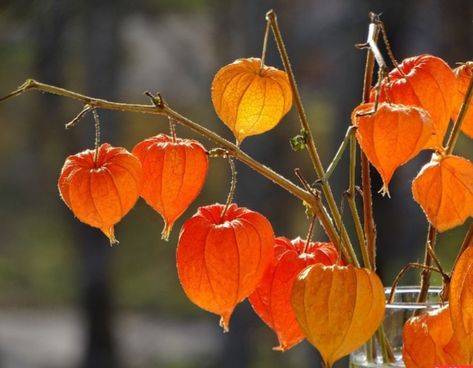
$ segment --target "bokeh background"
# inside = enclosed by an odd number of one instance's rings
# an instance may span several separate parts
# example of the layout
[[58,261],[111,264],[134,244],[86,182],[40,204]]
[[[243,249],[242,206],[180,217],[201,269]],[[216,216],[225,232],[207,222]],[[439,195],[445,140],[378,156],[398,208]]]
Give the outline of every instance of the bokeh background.
[[[94,146],[94,129],[90,115],[68,132],[63,126],[82,109],[80,104],[63,98],[32,92],[0,104],[0,368],[107,368],[320,367],[317,353],[304,342],[283,355],[270,349],[277,344],[272,332],[255,316],[246,301],[235,310],[230,333],[222,334],[217,317],[202,311],[189,302],[180,287],[175,270],[175,248],[180,225],[201,205],[225,201],[229,185],[229,171],[225,160],[213,158],[204,191],[176,225],[169,243],[159,240],[163,220],[141,200],[116,228],[120,245],[111,249],[105,236],[74,219],[58,196],[57,178],[66,156]],[[3,0],[0,4],[0,95],[6,95],[29,77],[100,98],[147,104],[143,91],[160,91],[174,109],[231,139],[229,132],[217,119],[210,100],[210,83],[218,68],[240,57],[260,56],[267,9],[275,8],[289,51],[321,157],[327,167],[347,129],[351,110],[360,102],[365,54],[353,46],[366,40],[369,10],[382,14],[397,59],[423,53],[439,55],[452,65],[473,58],[473,1],[467,0],[368,1],[282,0],[276,1],[224,0]],[[427,225],[422,213],[410,196],[410,182],[431,152],[425,152],[397,172],[390,186],[392,199],[375,196],[375,214],[378,225],[378,266],[386,286],[405,263],[421,259]],[[292,238],[306,235],[308,225],[301,202],[238,163],[237,203],[261,212],[270,219],[277,234]],[[299,132],[296,113],[292,110],[278,127],[265,135],[247,139],[241,148],[294,181],[293,169],[299,166],[310,180],[314,178],[305,152],[292,152],[287,140]],[[103,141],[130,149],[140,140],[168,129],[168,121],[161,117],[100,111]],[[439,236],[438,252],[448,271],[467,227],[463,226]],[[331,180],[338,199],[347,186],[346,163],[344,159]],[[274,41],[270,38],[267,63],[282,68]],[[461,136],[456,151],[472,157],[472,142]],[[176,128],[179,136],[197,138],[183,127]],[[378,175],[373,173],[373,189],[382,187]],[[412,272],[404,283],[415,283],[418,276]],[[325,239],[318,227],[314,238]],[[213,144],[201,139],[208,149]]]

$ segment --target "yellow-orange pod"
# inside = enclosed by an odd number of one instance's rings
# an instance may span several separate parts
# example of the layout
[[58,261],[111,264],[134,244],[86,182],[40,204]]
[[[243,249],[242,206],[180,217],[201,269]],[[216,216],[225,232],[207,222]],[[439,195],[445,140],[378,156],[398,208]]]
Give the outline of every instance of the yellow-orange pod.
[[261,64],[261,60],[257,58],[237,59],[232,63],[221,68],[214,77],[211,88],[212,100],[217,115],[232,131],[238,142],[242,142],[246,137],[263,133],[275,127],[292,106],[292,92],[286,72]]
[[385,296],[383,286],[378,276],[373,272],[364,268],[356,268],[351,265],[347,266],[325,266],[321,264],[316,264],[308,267],[300,273],[293,286],[292,293],[292,304],[299,324],[306,336],[307,340],[319,350],[326,366],[331,367],[334,362],[358,348],[372,336],[383,320],[385,307]]

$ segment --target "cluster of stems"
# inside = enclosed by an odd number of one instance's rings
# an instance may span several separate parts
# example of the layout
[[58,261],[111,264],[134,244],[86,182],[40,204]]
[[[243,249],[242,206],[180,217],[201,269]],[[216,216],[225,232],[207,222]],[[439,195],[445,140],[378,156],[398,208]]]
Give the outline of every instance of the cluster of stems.
[[[99,128],[97,109],[117,110],[127,112],[164,115],[172,122],[178,123],[198,133],[216,144],[228,157],[232,171],[232,177],[235,176],[233,158],[238,160],[281,187],[302,201],[305,205],[310,207],[315,218],[317,218],[329,239],[339,250],[343,260],[347,263],[376,270],[376,231],[373,213],[372,193],[370,179],[370,165],[365,154],[361,150],[361,189],[356,184],[357,146],[355,135],[356,127],[350,126],[343,142],[329,167],[325,170],[318,154],[315,141],[302,101],[292,68],[278,24],[275,12],[271,10],[266,15],[266,28],[264,36],[262,56],[262,66],[265,58],[268,36],[271,30],[278,48],[284,68],[288,76],[301,128],[304,133],[304,146],[310,158],[319,185],[311,186],[297,168],[296,174],[301,182],[302,187],[289,180],[242,151],[238,145],[229,141],[212,131],[173,110],[159,94],[144,93],[151,99],[151,104],[134,104],[115,102],[83,95],[66,89],[29,79],[15,91],[0,99],[0,102],[32,90],[58,95],[79,101],[83,104],[83,109],[72,121],[66,124],[66,128],[73,126],[89,111],[93,111],[97,132]],[[377,64],[380,78],[387,72],[387,65],[377,45],[378,37],[382,34],[390,59],[395,67],[399,69],[390,49],[382,22],[376,14],[370,13],[367,42],[356,46],[367,50],[363,87],[362,102],[368,102],[373,84],[374,69]],[[348,188],[344,194],[351,213],[362,262],[360,263],[343,220],[341,211],[335,200],[329,181],[331,175],[348,145],[349,149],[349,171]],[[430,271],[440,271],[446,276],[435,256],[436,229],[429,225],[424,263],[407,265],[402,274],[410,267],[422,269],[420,302],[425,300],[430,281]],[[452,154],[461,126],[472,97],[472,82],[470,82],[460,113],[453,126],[443,154]],[[473,228],[471,225],[460,252],[471,243],[473,236]],[[356,200],[358,191],[362,191],[362,217],[360,214]],[[392,359],[388,346],[381,343],[387,361]],[[377,333],[380,343],[385,340],[382,330]],[[99,135],[97,133],[96,146],[97,151]],[[233,188],[235,180],[231,180]],[[310,233],[314,227],[312,222]],[[432,266],[433,260],[437,266]],[[234,188],[230,192],[230,199]]]

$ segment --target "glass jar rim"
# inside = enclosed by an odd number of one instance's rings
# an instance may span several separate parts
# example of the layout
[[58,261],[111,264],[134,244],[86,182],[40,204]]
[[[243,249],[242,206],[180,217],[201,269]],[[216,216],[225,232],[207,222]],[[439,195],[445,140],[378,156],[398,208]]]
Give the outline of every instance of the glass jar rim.
[[[395,301],[386,304],[386,308],[393,309],[436,309],[446,304],[439,300],[442,287],[436,286],[431,286],[428,291],[428,295],[431,295],[432,297],[436,297],[436,300],[428,300],[424,303],[410,302]],[[395,295],[410,294],[414,295],[419,294],[420,290],[420,286],[398,286],[395,290]],[[385,293],[387,299],[391,291],[391,287],[385,287]]]

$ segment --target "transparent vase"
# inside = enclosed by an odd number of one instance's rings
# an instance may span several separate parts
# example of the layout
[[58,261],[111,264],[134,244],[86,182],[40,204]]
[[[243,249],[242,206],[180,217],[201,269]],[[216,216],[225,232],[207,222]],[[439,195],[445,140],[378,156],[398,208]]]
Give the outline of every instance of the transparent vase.
[[[396,288],[394,296],[393,303],[386,305],[385,318],[382,325],[384,333],[394,357],[394,362],[386,362],[383,356],[382,348],[376,335],[365,344],[350,355],[350,368],[363,368],[370,367],[374,368],[391,367],[405,367],[402,357],[403,331],[403,327],[406,321],[415,314],[424,313],[430,310],[440,308],[442,304],[440,299],[441,287],[431,287],[428,292],[427,301],[424,303],[417,303],[417,299],[420,291],[419,287],[413,287],[403,286]],[[391,288],[385,288],[386,298],[390,295]]]

